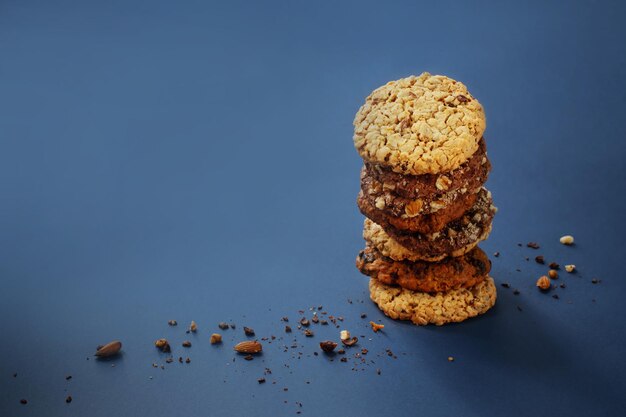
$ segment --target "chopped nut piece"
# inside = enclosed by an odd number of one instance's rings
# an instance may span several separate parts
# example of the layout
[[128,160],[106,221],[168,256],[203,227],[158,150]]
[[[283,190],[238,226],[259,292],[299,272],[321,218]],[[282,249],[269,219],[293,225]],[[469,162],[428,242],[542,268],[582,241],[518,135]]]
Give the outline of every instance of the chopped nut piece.
[[182,344],[183,347],[191,347],[191,342],[187,340],[185,341],[183,341]]
[[320,342],[320,347],[324,352],[329,353],[333,351],[337,346],[338,345],[336,342],[330,341],[327,340],[327,341]]
[[249,336],[253,336],[255,335],[255,331],[251,328],[247,327],[244,326],[244,331],[245,335]]
[[221,321],[218,325],[219,328],[223,330],[225,330],[229,328],[229,325],[226,323],[222,322]]
[[286,327],[285,325],[285,332],[287,333],[291,333],[292,331],[291,327],[287,325]]
[[357,337],[354,337],[343,340],[345,339],[342,339],[342,342],[344,345],[349,347],[354,345],[358,342],[358,338]]
[[567,264],[569,265],[565,265],[565,268],[566,272],[571,273],[575,272],[576,268],[577,267],[573,264]]
[[550,270],[551,269],[555,269],[556,270],[560,269],[560,265],[559,264],[555,262],[551,262],[549,265]]
[[163,352],[170,352],[171,350],[170,346],[167,340],[168,339],[159,339],[155,341],[155,346]]
[[221,335],[217,333],[213,333],[210,338],[210,343],[213,344],[221,343],[222,341],[222,337]]
[[196,322],[192,320],[190,324],[189,329],[192,332],[196,332],[197,330],[197,326]]
[[437,179],[435,184],[437,189],[443,191],[449,190],[448,189],[452,182],[448,177],[444,175],[440,175]]
[[313,331],[309,329],[307,329],[304,331],[304,335],[307,337],[313,337],[314,335]]
[[420,199],[416,199],[410,203],[405,206],[405,213],[409,218],[415,217],[419,214],[421,209],[423,205],[423,201]]
[[552,269],[550,269],[548,273],[549,278],[553,279],[557,279],[558,278],[558,274],[556,270]]
[[300,321],[299,323],[303,326],[306,327],[308,327],[310,324],[309,320],[303,317]]
[[378,332],[380,330],[384,329],[385,326],[383,324],[379,324],[372,321],[370,321],[370,325],[372,329],[374,332]]
[[544,291],[548,290],[550,287],[550,281],[548,277],[546,276],[542,276],[537,280],[536,285],[537,287]]
[[342,341],[350,338],[350,332],[346,330],[342,330],[340,333],[340,338]]
[[382,210],[385,208],[385,201],[383,197],[377,197],[375,201],[375,205],[377,209]]
[[570,245],[574,244],[574,237],[570,235],[565,235],[560,238],[560,243],[566,245]]
[[544,264],[545,262],[544,257],[541,255],[537,256],[535,258],[536,263],[540,264]]

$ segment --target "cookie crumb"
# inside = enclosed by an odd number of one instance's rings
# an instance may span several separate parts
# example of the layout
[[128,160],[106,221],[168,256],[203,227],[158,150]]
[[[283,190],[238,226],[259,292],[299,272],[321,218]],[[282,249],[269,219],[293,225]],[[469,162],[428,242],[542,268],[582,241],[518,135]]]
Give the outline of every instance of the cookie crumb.
[[570,235],[567,235],[563,236],[559,239],[560,243],[564,245],[569,245],[567,246],[574,244],[574,237]]
[[552,279],[556,279],[558,278],[558,274],[556,270],[554,269],[550,269],[548,273],[548,276]]
[[565,268],[566,272],[571,273],[575,272],[576,268],[576,265],[572,264],[567,264],[569,265],[565,265]]
[[537,280],[536,285],[537,287],[543,291],[546,291],[550,289],[550,281],[548,277],[546,276],[542,276]]
[[374,332],[378,332],[380,330],[384,329],[385,326],[383,324],[379,324],[372,321],[370,321],[370,325],[372,329]]
[[527,245],[527,247],[534,249],[539,249],[540,247],[540,245],[538,243],[534,242],[528,242]]
[[447,358],[449,362],[453,362],[455,359],[454,357],[450,356]]

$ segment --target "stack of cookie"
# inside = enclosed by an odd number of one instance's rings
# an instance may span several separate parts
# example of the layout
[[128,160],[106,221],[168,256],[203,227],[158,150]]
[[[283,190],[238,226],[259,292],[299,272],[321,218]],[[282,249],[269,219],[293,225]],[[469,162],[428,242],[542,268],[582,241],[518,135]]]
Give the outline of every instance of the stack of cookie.
[[357,268],[370,278],[370,296],[384,313],[394,319],[410,320],[416,324],[459,322],[485,312],[495,304],[496,288],[489,274],[491,262],[477,244],[488,237],[495,212],[490,192],[483,187],[491,168],[482,136],[486,126],[483,108],[463,84],[447,77],[424,73],[417,77],[413,76],[388,83],[372,92],[354,118],[354,144],[364,161],[361,173],[361,190],[358,197],[359,210],[366,216],[363,235],[367,246],[357,257]]

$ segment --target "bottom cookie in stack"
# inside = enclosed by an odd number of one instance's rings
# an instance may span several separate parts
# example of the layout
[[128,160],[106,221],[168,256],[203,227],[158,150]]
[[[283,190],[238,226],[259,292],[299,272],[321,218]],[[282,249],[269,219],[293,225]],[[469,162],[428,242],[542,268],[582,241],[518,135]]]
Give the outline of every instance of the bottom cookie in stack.
[[369,283],[370,297],[386,315],[393,319],[409,320],[418,325],[425,325],[430,323],[438,325],[455,322],[460,322],[484,313],[494,305],[496,300],[496,289],[493,279],[487,275],[484,280],[470,288],[461,288],[432,294],[423,292],[419,292],[384,284],[377,280],[372,278]]

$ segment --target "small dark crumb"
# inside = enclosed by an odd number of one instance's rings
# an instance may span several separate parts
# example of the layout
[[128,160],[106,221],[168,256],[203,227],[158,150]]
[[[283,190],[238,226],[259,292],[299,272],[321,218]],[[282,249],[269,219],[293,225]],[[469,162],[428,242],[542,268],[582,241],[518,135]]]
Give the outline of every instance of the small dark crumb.
[[283,316],[281,320],[285,322],[288,322],[289,320],[287,316]]
[[525,261],[529,261],[529,257],[525,257]]
[[495,257],[499,257],[500,256],[500,252],[496,251],[494,254]]
[[539,249],[540,247],[538,243],[534,242],[528,242],[527,245],[527,247],[534,249]]
[[169,357],[171,358],[167,358],[166,361],[166,363],[171,363],[173,362],[173,358]]
[[223,322],[222,322],[218,324],[218,327],[223,330],[225,330],[229,328],[229,325],[227,323]]
[[307,337],[313,337],[314,335],[313,331],[312,331],[308,329],[307,329],[304,331],[304,335]]
[[558,294],[554,294],[553,293],[552,298],[556,299],[560,299],[559,298]]
[[254,359],[254,357],[253,356],[249,354],[249,355],[244,356],[244,359],[248,361],[250,361]]
[[292,332],[292,331],[291,327],[287,325],[286,327],[285,325],[285,332],[288,333]]
[[347,358],[345,357],[343,357],[339,360],[342,362],[347,362]]
[[255,333],[254,329],[247,327],[244,326],[244,332],[246,336],[254,336],[255,334]]
[[72,397],[68,395],[65,400],[66,403],[71,403],[72,401]]
[[322,304],[321,306],[320,304],[317,308],[318,310],[322,310],[323,308]]
[[500,284],[502,285],[501,286],[505,288],[510,288],[510,284],[508,282],[504,282]]
[[303,317],[300,321],[299,324],[305,327],[309,326],[310,324],[309,320]]
[[364,356],[365,355],[368,353],[368,350],[365,348],[362,348],[361,352]]
[[177,326],[177,321],[175,320],[169,320],[168,323],[168,325],[173,326]]
[[186,340],[182,342],[182,346],[187,348],[192,346],[191,342],[187,340]]
[[21,404],[25,405],[29,402],[25,399],[21,399],[20,402]]
[[521,269],[517,268],[516,269],[517,272],[521,272]]
[[516,288],[513,292],[514,295],[519,295],[520,293],[521,292],[517,289]]
[[236,325],[233,323],[232,323],[229,325],[231,329],[236,329]]
[[320,320],[320,324],[323,325],[328,325],[328,321],[326,320]]
[[264,378],[258,378],[257,380],[259,384],[262,384],[266,382],[266,379]]
[[313,354],[314,356],[318,356],[318,352],[314,352]]
[[562,283],[559,285],[561,289],[562,287],[563,289],[566,288],[566,284],[565,283]]
[[314,315],[311,320],[312,322],[317,324],[318,322],[319,324],[319,319],[317,315]]
[[517,246],[522,247],[522,243],[517,243]]
[[521,306],[518,305],[517,307],[518,311],[521,311],[519,312],[523,311],[521,307]]
[[545,264],[545,260],[543,256],[541,255],[537,256],[535,258],[536,263],[541,264]]
[[179,363],[183,363],[183,358],[181,357],[178,358]]
[[549,264],[549,268],[552,269],[558,270],[560,267],[560,265],[559,264],[555,262],[552,262]]
[[597,284],[601,281],[599,279],[595,278],[594,277],[591,281],[592,284]]
[[67,380],[71,380],[72,379],[72,375],[68,375],[64,378]]
[[345,349],[342,348],[336,351],[338,352],[336,353],[341,354],[345,354],[346,350],[345,352]]
[[189,364],[191,361],[189,357],[188,357],[185,359],[185,363]]
[[14,373],[13,376],[15,378],[19,375],[16,373]]
[[283,388],[283,391],[288,391],[288,388]]
[[381,375],[381,370],[379,367],[376,372],[377,372],[378,375]]
[[363,312],[360,316],[362,319],[367,317],[368,316],[364,313]]

